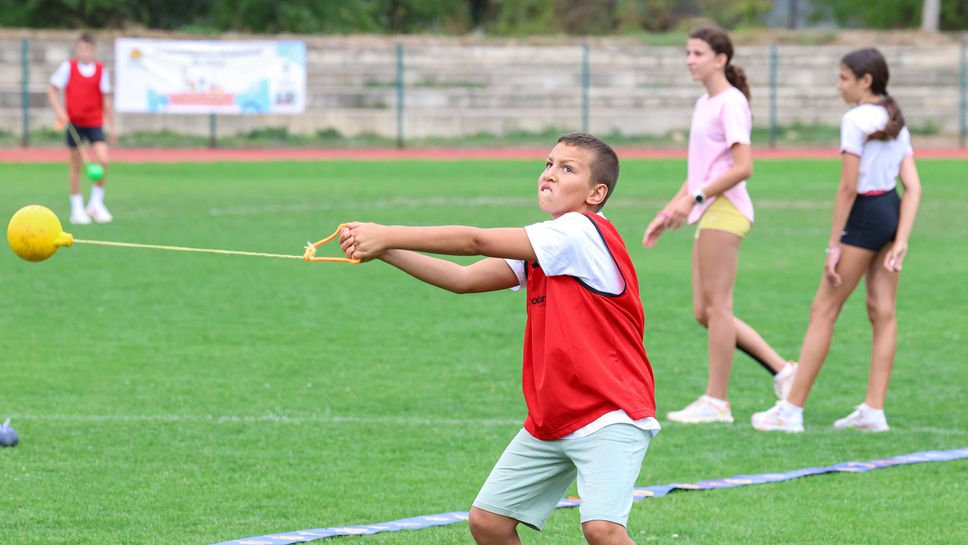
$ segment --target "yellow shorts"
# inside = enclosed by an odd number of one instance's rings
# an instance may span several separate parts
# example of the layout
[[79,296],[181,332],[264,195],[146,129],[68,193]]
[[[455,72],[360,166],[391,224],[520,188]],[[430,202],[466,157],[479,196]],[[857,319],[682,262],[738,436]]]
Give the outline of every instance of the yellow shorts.
[[698,239],[701,229],[710,229],[724,231],[735,234],[742,238],[750,231],[752,224],[727,198],[720,196],[713,201],[713,202],[706,210],[699,221],[695,233],[695,238]]

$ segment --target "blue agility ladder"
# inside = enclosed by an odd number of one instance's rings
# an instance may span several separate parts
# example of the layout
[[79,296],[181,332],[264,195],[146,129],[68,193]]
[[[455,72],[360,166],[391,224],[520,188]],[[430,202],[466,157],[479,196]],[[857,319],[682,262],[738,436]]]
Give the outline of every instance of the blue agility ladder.
[[[652,486],[633,489],[634,502],[647,498],[664,496],[675,490],[704,490],[721,489],[783,481],[809,476],[836,472],[861,473],[893,466],[933,462],[951,461],[968,457],[968,448],[939,451],[926,451],[866,462],[846,462],[820,468],[808,468],[779,473],[769,473],[750,475],[738,475],[733,477],[695,482]],[[305,530],[238,539],[212,545],[287,545],[340,536],[370,535],[389,531],[412,530],[456,524],[468,520],[469,512],[452,512],[416,517],[368,525],[344,526]],[[564,498],[558,503],[557,508],[569,508],[579,506],[582,501],[577,498]]]

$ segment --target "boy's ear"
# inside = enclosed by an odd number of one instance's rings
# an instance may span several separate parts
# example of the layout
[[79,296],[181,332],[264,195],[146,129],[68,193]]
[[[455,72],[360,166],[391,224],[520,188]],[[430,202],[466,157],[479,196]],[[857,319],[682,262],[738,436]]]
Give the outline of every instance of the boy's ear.
[[598,183],[593,186],[586,197],[586,203],[597,207],[605,200],[608,194],[608,186],[603,183]]

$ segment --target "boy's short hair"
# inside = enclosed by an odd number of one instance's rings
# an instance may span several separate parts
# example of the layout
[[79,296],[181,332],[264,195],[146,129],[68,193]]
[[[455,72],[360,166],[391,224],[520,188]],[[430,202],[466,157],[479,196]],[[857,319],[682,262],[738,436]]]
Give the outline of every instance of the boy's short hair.
[[82,32],[79,36],[77,41],[85,43],[91,45],[95,45],[95,40],[92,34],[88,32]]
[[598,138],[586,133],[571,133],[560,136],[556,143],[564,143],[571,146],[592,151],[595,155],[590,166],[592,182],[596,184],[601,183],[607,185],[607,194],[596,210],[600,210],[613,192],[619,176],[619,160],[613,148]]

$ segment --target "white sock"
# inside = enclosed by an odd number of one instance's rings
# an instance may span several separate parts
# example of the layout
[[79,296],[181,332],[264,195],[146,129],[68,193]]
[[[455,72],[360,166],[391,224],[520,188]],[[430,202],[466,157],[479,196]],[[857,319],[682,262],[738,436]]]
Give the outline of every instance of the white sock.
[[729,408],[729,404],[728,401],[720,399],[706,395],[702,395],[703,399],[711,404],[715,407],[720,410],[725,410]]
[[83,196],[80,194],[73,194],[70,196],[70,200],[72,211],[80,211],[84,209],[84,205]]
[[799,407],[783,399],[781,407],[781,411],[785,414],[791,415],[802,414],[803,410],[803,407]]
[[103,186],[93,185],[91,189],[90,197],[89,201],[89,205],[98,205],[103,204],[104,194],[105,192]]
[[883,409],[876,409],[871,407],[865,403],[862,403],[859,409],[862,413],[864,413],[875,416],[883,414]]

